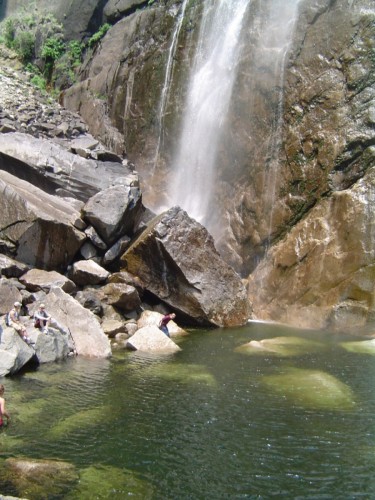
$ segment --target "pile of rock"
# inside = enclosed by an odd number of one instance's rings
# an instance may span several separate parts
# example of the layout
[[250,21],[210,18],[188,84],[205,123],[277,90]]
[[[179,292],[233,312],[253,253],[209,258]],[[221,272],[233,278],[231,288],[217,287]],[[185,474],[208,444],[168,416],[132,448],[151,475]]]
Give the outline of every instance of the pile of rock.
[[[47,113],[37,111],[45,105],[33,93],[34,125],[21,131],[11,131],[9,123],[0,136],[0,259],[2,276],[0,280],[0,314],[5,314],[16,300],[22,303],[25,316],[30,317],[39,303],[44,302],[49,312],[71,337],[58,346],[59,332],[53,336],[56,349],[45,356],[41,355],[47,341],[38,338],[32,324],[27,324],[36,341],[34,352],[27,345],[18,350],[29,354],[17,357],[8,373],[19,370],[21,357],[23,365],[32,359],[42,362],[67,356],[72,348],[71,342],[77,355],[108,357],[111,353],[110,338],[117,345],[126,345],[128,339],[142,327],[150,342],[133,343],[130,348],[155,349],[177,348],[171,340],[169,348],[157,327],[162,313],[175,310],[179,321],[204,325],[230,326],[244,324],[249,316],[247,294],[239,277],[220,257],[207,230],[177,206],[157,216],[144,207],[137,171],[127,161],[108,151],[81,128],[63,127],[65,131],[76,130],[81,135],[62,139],[56,132],[64,123],[54,121],[47,138],[40,135],[40,127],[34,124]],[[11,91],[0,86],[0,99],[3,116],[18,112],[29,99],[30,93]],[[154,312],[151,325],[138,324],[145,310]],[[19,339],[8,340],[10,334],[3,324],[6,342],[19,346]],[[69,113],[50,113],[65,120]],[[25,122],[21,110],[17,122]]]

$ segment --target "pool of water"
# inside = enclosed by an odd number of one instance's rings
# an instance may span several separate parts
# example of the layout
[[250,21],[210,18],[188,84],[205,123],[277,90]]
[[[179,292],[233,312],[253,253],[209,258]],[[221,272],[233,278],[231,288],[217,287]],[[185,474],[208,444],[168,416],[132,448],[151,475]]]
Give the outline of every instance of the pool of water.
[[[375,498],[375,348],[363,338],[309,331],[301,331],[281,326],[261,324],[251,324],[237,329],[197,330],[178,341],[182,352],[168,356],[147,355],[134,352],[117,352],[111,360],[72,359],[62,363],[46,365],[13,378],[3,379],[7,404],[14,421],[0,433],[0,461],[10,457],[47,458],[67,461],[75,465],[81,480],[64,491],[46,490],[43,496],[29,490],[27,498],[70,499],[120,498],[188,499],[271,498],[306,499]],[[0,494],[21,494],[0,477]],[[257,343],[242,347],[247,342],[273,338],[271,344]]]

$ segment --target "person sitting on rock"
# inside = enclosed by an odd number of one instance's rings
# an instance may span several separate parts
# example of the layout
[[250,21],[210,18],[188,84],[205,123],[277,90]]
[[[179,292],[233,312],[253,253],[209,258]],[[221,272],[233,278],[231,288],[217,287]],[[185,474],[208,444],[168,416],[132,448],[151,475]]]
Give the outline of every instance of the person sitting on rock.
[[7,316],[7,326],[13,327],[19,335],[25,342],[29,344],[30,340],[27,334],[26,327],[21,323],[20,319],[20,315],[21,303],[17,301],[14,303],[14,307],[10,310]]
[[51,321],[51,316],[46,312],[44,304],[40,304],[39,308],[37,310],[34,314],[34,327],[36,328],[40,328],[43,333],[48,333],[48,327]]
[[69,329],[64,327],[48,314],[45,307],[45,304],[42,303],[35,312],[33,316],[34,322],[34,327],[40,329],[43,333],[48,334],[49,332],[48,328],[50,326],[60,331],[60,333],[68,337],[72,337],[70,333]]
[[167,325],[169,321],[173,320],[176,316],[173,312],[172,314],[168,314],[163,316],[159,324],[159,329],[169,337],[170,337],[169,331]]

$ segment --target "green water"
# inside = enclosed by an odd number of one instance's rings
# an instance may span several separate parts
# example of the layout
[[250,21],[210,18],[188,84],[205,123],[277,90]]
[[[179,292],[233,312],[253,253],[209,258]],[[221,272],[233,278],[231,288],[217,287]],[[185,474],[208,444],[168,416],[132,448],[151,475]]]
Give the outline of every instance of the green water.
[[[51,490],[44,486],[43,494],[30,488],[20,492],[29,498],[68,499],[123,498],[182,499],[266,499],[270,498],[307,499],[340,499],[375,498],[375,437],[374,433],[375,397],[375,345],[361,343],[365,338],[301,331],[279,326],[252,324],[243,328],[196,332],[178,341],[182,351],[170,356],[155,356],[129,352],[116,353],[111,360],[93,360],[73,359],[63,363],[47,365],[17,377],[4,379],[7,404],[14,418],[11,425],[0,434],[1,460],[11,457],[47,458],[67,461],[75,465],[80,480],[59,489],[51,478]],[[22,495],[0,475],[0,493]],[[271,339],[281,337],[275,342],[243,346],[253,340]]]

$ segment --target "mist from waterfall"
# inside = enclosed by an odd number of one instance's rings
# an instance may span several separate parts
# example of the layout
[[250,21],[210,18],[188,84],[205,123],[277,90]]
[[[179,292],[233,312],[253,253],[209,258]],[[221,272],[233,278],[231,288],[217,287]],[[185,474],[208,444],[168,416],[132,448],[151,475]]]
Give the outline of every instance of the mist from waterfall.
[[173,163],[174,176],[170,185],[169,197],[171,204],[181,205],[190,215],[203,223],[210,204],[217,151],[233,89],[240,52],[240,39],[242,24],[246,10],[252,0],[211,0],[205,2],[204,10],[198,45],[189,86],[186,107],[179,144],[179,151]]

